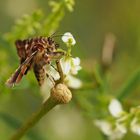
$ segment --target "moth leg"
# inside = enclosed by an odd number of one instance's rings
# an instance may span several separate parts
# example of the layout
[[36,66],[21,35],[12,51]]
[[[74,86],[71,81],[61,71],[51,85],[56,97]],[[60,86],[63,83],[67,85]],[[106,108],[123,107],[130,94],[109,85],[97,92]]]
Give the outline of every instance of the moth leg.
[[53,65],[51,63],[50,65],[54,70],[58,72],[57,68]]
[[47,78],[49,78],[49,79],[52,83],[55,87],[55,83],[56,81],[53,76],[47,73],[46,74]]

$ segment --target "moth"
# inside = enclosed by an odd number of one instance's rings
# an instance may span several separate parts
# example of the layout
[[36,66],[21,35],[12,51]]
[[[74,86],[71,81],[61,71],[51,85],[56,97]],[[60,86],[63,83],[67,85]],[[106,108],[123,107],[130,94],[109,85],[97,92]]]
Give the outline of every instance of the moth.
[[20,82],[23,76],[27,74],[29,70],[33,69],[34,73],[39,85],[41,86],[44,82],[46,74],[45,70],[45,66],[51,62],[53,60],[59,59],[65,54],[62,52],[57,50],[59,46],[53,39],[52,37],[34,37],[34,38],[22,40],[17,40],[15,43],[18,55],[20,60],[20,64],[19,66],[9,79],[7,80],[6,85],[10,87],[11,87]]

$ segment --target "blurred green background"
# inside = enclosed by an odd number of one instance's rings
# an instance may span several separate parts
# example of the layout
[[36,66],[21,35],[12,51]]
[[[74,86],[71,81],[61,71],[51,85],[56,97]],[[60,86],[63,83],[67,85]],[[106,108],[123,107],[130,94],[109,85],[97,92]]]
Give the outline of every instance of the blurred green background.
[[[101,58],[101,51],[103,47],[106,35],[111,34],[116,38],[115,47],[115,56],[109,71],[108,74],[110,78],[109,80],[111,87],[111,92],[117,90],[130,75],[139,68],[140,56],[139,57],[140,49],[140,0],[119,0],[115,1],[111,0],[76,0],[76,4],[72,13],[67,12],[58,29],[57,32],[61,34],[65,32],[69,31],[76,37],[77,44],[73,51],[74,56],[79,56],[81,59],[82,66],[84,70],[90,73],[94,67],[94,64],[100,62]],[[15,51],[9,56],[11,50],[10,46],[7,46],[1,39],[0,46],[0,140],[7,140],[14,131],[19,126],[20,122],[24,122],[30,115],[33,112],[39,107],[42,101],[42,97],[39,93],[39,88],[32,73],[29,74],[32,79],[29,85],[28,76],[24,78],[21,84],[13,89],[8,89],[4,84],[6,80],[18,65],[18,58],[16,54],[16,49],[11,49]],[[93,125],[92,120],[82,113],[77,104],[74,101],[67,105],[59,106],[54,109],[39,122],[22,140],[29,140],[31,139],[38,140],[102,140],[103,139],[99,131]],[[41,9],[45,12],[46,16],[50,13],[50,8],[47,0],[0,0],[0,35],[1,37],[6,33],[10,31],[16,20],[25,14],[30,14],[37,9]],[[139,104],[140,96],[138,87],[133,91],[133,95],[130,95],[130,99],[135,99],[135,104]],[[137,140],[140,138],[134,134],[128,133],[123,140],[130,140],[132,139]],[[80,92],[76,93],[80,95]]]

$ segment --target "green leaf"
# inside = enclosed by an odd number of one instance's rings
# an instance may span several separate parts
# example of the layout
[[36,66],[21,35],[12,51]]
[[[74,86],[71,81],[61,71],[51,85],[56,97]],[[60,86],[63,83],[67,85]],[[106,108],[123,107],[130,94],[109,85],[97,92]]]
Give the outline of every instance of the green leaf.
[[135,71],[133,75],[132,73],[132,75],[121,88],[118,92],[118,94],[117,98],[122,101],[124,99],[129,96],[133,89],[137,87],[140,83],[140,70],[139,68],[136,72]]

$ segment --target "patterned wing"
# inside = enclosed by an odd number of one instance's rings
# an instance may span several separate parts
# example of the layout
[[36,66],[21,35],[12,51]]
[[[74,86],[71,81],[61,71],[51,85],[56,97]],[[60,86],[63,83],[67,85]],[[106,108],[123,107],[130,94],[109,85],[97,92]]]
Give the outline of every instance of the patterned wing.
[[20,59],[20,64],[22,64],[25,60],[27,56],[26,51],[27,46],[26,48],[27,44],[28,45],[26,40],[21,41],[23,40],[17,40],[15,43],[17,50],[18,55]]
[[14,86],[14,85],[19,83],[21,80],[23,76],[23,74],[24,76],[30,66],[32,65],[32,61],[34,57],[37,52],[36,50],[34,53],[33,52],[31,56],[26,58],[26,59],[17,69],[8,80],[7,79],[6,85],[10,87]]
[[[30,53],[31,44],[32,42],[28,39],[25,40],[17,40],[15,43],[17,50],[18,55],[20,59],[20,64],[21,64],[25,61],[28,56],[30,56],[29,52]],[[29,70],[31,65],[28,65],[28,67],[25,72],[26,75],[28,71]]]

